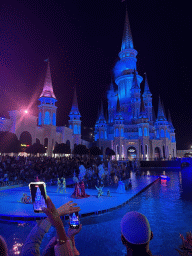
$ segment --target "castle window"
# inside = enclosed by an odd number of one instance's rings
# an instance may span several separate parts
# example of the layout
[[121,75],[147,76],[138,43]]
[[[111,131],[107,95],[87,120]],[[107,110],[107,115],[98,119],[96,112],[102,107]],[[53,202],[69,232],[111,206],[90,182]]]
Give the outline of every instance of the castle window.
[[139,136],[142,136],[142,130],[139,126]]
[[119,129],[117,127],[115,131],[116,131],[116,137],[119,137]]
[[163,129],[161,129],[161,136],[162,138],[165,137],[165,133]]
[[144,129],[144,136],[148,136],[148,131],[146,127]]
[[38,125],[42,125],[42,119],[41,121],[42,116],[41,112],[39,112]]
[[52,120],[52,124],[56,126],[56,115],[57,114],[53,113]]
[[45,125],[49,125],[50,123],[50,115],[48,111],[45,112],[44,123]]
[[122,127],[121,129],[121,137],[125,136],[124,135],[124,132]]
[[78,129],[76,123],[74,126],[74,134],[78,134]]

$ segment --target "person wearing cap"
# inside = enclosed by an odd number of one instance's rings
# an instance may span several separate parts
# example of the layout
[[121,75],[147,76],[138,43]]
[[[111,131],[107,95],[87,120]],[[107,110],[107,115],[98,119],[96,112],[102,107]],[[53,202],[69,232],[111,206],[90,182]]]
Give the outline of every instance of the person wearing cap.
[[127,250],[127,256],[152,256],[152,254],[150,250],[149,249],[149,245],[150,241],[153,237],[153,233],[152,232],[148,221],[146,217],[142,214],[138,212],[134,211],[125,214],[121,221],[121,237],[122,243],[126,246]]

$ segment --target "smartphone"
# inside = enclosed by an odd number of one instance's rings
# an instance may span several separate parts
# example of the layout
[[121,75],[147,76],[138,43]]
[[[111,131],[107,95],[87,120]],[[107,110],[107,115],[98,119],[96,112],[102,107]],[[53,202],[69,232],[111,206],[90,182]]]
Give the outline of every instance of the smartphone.
[[69,215],[70,224],[70,228],[74,229],[78,229],[80,224],[79,216],[78,212],[76,212]]
[[33,207],[35,213],[40,213],[44,212],[42,210],[43,207],[47,207],[45,200],[47,199],[46,186],[47,185],[43,182],[31,182],[29,185],[29,187],[31,194],[32,199]]

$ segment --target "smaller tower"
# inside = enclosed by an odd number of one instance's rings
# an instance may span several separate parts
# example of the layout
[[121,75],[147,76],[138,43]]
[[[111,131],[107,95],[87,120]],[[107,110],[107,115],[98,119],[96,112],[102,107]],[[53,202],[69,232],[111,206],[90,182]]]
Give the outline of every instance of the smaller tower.
[[41,102],[39,106],[37,107],[39,108],[38,125],[42,126],[47,125],[52,125],[56,126],[56,112],[57,108],[55,105],[55,104],[57,100],[55,95],[53,91],[52,81],[51,77],[50,66],[49,60],[45,79],[43,90],[40,96],[39,101]]
[[134,74],[131,90],[131,99],[132,113],[132,117],[135,119],[139,117],[140,106],[141,102],[140,95],[141,91],[137,81],[137,77],[136,72],[134,69]]
[[119,160],[119,158],[124,158],[124,153],[125,155],[124,148],[124,119],[121,113],[121,111],[119,97],[117,99],[116,112],[115,116],[114,133],[114,139],[115,145],[116,159]]
[[114,137],[124,137],[124,121],[123,117],[121,113],[120,107],[119,96],[117,99],[116,113],[115,116],[114,134]]
[[149,143],[149,124],[148,119],[146,114],[146,110],[144,106],[144,102],[142,97],[141,96],[141,101],[140,112],[138,120],[138,131],[140,143],[140,157],[144,159],[149,159],[151,156],[150,148]]
[[43,129],[43,134],[42,138],[43,140],[41,143],[47,148],[47,152],[48,156],[52,156],[52,154],[53,148],[55,144],[56,130],[56,112],[57,108],[55,104],[57,100],[53,91],[52,81],[51,77],[50,64],[48,60],[47,72],[46,73],[44,85],[43,90],[39,98],[40,104],[38,107],[39,109],[38,121],[38,125],[42,127]]
[[99,140],[99,141],[107,139],[107,128],[105,116],[104,115],[103,104],[101,101],[101,109],[100,114],[97,121],[96,120],[95,131],[95,141]]
[[150,122],[151,121],[153,120],[152,111],[152,95],[149,88],[147,77],[146,72],[145,75],[145,83],[143,97],[144,104],[146,112],[146,115]]
[[69,116],[70,117],[69,124],[69,129],[70,127],[73,131],[73,139],[74,137],[73,143],[77,145],[80,144],[81,144],[81,119],[80,121],[81,116],[78,107],[77,99],[76,88],[75,88],[73,100],[72,107]]
[[162,148],[162,157],[164,158],[168,158],[170,153],[170,142],[169,144],[170,133],[169,124],[165,115],[164,110],[163,104],[162,104],[159,96],[158,112],[157,117],[155,124],[155,126],[157,138],[161,139],[163,141]]
[[108,102],[108,121],[109,123],[113,123],[114,121],[114,116],[116,107],[117,97],[117,93],[115,91],[114,86],[112,80],[111,82],[110,89],[109,89],[107,94]]
[[176,144],[175,133],[175,129],[172,123],[171,114],[170,116],[170,112],[168,109],[168,121],[170,129],[170,136],[171,146],[170,153],[172,157],[176,157]]

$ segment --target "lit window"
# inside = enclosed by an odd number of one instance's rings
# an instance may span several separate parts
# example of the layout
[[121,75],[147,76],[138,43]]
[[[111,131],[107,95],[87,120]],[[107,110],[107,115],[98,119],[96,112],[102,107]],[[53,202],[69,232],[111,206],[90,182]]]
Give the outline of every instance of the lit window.
[[144,136],[148,136],[148,131],[146,127],[144,129]]
[[165,133],[163,129],[161,129],[161,137],[165,137]]
[[52,120],[52,124],[56,126],[56,115],[57,114],[53,113]]
[[48,111],[46,111],[45,114],[44,123],[45,125],[49,125],[50,123],[50,115]]
[[41,121],[42,116],[41,112],[39,112],[38,125],[41,125],[42,123],[42,119]]
[[74,134],[78,134],[78,129],[76,123],[74,126]]

